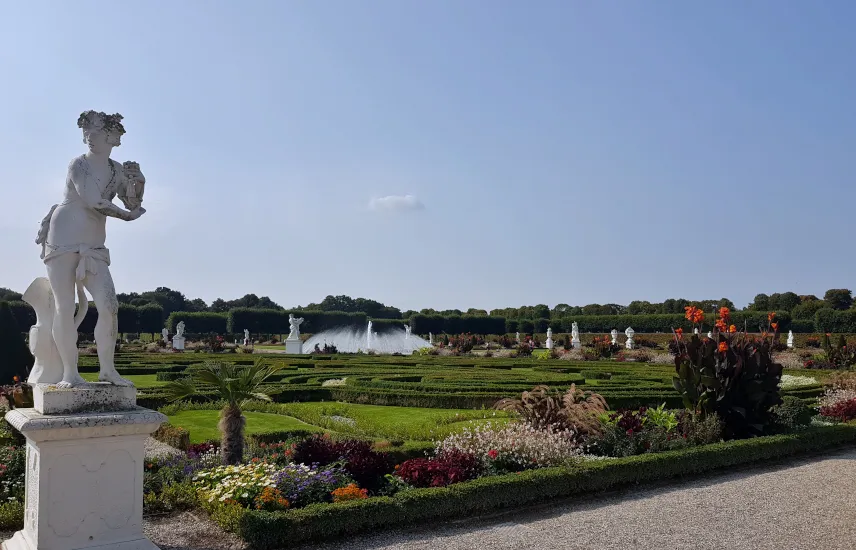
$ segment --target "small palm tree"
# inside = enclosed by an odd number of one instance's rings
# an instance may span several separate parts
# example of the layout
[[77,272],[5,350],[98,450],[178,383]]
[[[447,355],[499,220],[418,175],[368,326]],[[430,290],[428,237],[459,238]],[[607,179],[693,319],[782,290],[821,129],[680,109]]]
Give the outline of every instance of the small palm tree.
[[164,388],[170,401],[178,401],[202,393],[212,392],[221,400],[226,402],[221,412],[218,427],[221,433],[221,451],[223,463],[230,465],[238,464],[243,460],[245,418],[242,413],[242,408],[245,403],[253,399],[271,401],[270,396],[258,391],[259,387],[282,367],[277,365],[267,365],[260,359],[251,367],[239,367],[231,363],[208,361],[200,369],[193,370],[189,378],[169,382]]

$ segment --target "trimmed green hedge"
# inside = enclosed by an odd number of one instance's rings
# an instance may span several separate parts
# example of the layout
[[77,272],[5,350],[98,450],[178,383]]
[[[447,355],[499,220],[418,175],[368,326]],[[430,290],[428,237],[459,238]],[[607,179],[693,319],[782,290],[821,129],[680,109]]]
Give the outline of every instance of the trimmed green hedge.
[[227,314],[223,313],[199,312],[173,312],[168,317],[166,323],[166,328],[172,333],[175,333],[177,324],[182,321],[185,323],[185,331],[190,334],[203,334],[214,333],[222,335],[227,333]]
[[798,454],[807,453],[856,442],[856,425],[840,425],[831,427],[813,428],[798,433],[727,442],[675,451],[599,461],[585,462],[575,466],[534,470],[502,476],[488,477],[443,488],[419,489],[403,492],[391,497],[378,497],[335,504],[319,504],[284,512],[265,512],[225,506],[208,507],[213,519],[226,529],[235,531],[254,548],[264,550],[279,548],[387,527],[457,518],[579,494],[606,490],[638,483],[696,474],[739,465],[758,463]]

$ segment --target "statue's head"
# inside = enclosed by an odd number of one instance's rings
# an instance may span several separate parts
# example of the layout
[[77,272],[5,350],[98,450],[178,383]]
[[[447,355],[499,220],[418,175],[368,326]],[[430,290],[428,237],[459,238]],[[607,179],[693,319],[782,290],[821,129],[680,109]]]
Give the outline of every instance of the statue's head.
[[88,146],[90,150],[95,153],[109,153],[110,149],[121,144],[121,136],[126,132],[121,122],[123,118],[119,113],[109,115],[103,112],[98,112],[90,110],[82,113],[78,120],[78,126],[83,130],[83,140]]

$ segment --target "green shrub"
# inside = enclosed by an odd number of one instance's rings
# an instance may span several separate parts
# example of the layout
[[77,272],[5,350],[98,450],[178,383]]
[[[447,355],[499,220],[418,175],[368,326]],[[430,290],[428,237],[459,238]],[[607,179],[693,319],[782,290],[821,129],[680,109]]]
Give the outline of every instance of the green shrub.
[[774,420],[774,422],[784,430],[791,431],[809,425],[811,421],[814,411],[800,398],[786,395],[783,399],[783,403],[775,407],[771,410]]
[[190,444],[190,434],[188,430],[180,427],[171,425],[167,422],[162,424],[151,436],[153,438],[161,442],[181,450],[186,450]]
[[17,376],[20,380],[24,380],[33,364],[34,359],[28,348],[17,321],[14,316],[8,302],[2,301],[0,305],[0,384],[4,385],[13,384],[13,377]]
[[7,531],[11,531],[23,529],[24,525],[24,503],[20,501],[8,501],[0,503],[0,530]]

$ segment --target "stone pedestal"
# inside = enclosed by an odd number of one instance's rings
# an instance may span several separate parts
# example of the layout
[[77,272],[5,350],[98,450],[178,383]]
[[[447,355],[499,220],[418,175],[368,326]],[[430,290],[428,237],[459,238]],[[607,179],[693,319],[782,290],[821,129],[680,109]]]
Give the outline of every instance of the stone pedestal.
[[291,354],[303,354],[303,342],[299,338],[295,339],[288,338],[285,342],[285,347],[286,353]]
[[185,348],[185,338],[182,336],[174,336],[172,341],[173,347],[173,349],[178,350],[184,350]]
[[554,342],[553,342],[552,338],[547,338],[545,345],[547,350],[552,350],[554,346]]
[[[34,387],[34,399],[39,409],[16,409],[7,413],[6,419],[26,436],[26,480],[24,529],[2,544],[2,550],[157,550],[156,546],[142,534],[143,481],[145,440],[167,418],[160,413],[135,406],[136,394],[134,388],[123,388],[105,384],[91,384],[77,389],[60,389],[48,384]],[[47,414],[43,411],[78,411],[73,413]]]
[[577,337],[573,337],[571,343],[572,349],[581,349],[581,342],[579,338]]

